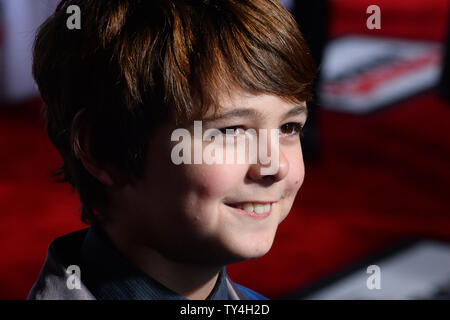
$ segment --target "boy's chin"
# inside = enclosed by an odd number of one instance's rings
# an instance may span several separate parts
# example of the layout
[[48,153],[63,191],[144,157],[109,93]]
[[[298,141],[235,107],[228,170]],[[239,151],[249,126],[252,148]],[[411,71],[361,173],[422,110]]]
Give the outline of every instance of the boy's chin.
[[263,256],[269,252],[271,248],[273,243],[273,239],[259,242],[255,241],[241,243],[232,247],[230,251],[237,261],[235,262],[242,261],[252,259],[259,258]]

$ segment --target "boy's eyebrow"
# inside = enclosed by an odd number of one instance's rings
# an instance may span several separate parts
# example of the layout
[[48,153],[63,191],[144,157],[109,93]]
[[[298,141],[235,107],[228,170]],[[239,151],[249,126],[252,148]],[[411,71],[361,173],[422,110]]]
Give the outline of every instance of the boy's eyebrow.
[[306,105],[302,104],[303,105],[298,105],[293,108],[289,111],[287,112],[283,118],[283,120],[284,120],[290,117],[298,115],[303,114],[307,115],[307,109]]
[[[262,118],[265,116],[261,112],[256,109],[248,108],[238,108],[217,116],[215,117],[209,117],[202,119],[205,121],[225,120],[229,119],[242,118]],[[289,111],[283,116],[283,120],[293,116],[299,115],[304,113],[307,114],[307,109],[305,105],[297,105]]]

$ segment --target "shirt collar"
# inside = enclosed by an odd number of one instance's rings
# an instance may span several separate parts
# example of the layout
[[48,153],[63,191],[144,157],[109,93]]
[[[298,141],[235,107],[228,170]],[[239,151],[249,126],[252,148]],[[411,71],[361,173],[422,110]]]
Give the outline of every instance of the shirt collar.
[[[114,247],[98,223],[94,223],[89,229],[82,246],[81,253],[81,280],[98,300],[187,300],[186,298],[173,291],[150,277],[129,261]],[[207,300],[229,300],[226,278],[226,268],[224,267],[221,271],[215,286]]]

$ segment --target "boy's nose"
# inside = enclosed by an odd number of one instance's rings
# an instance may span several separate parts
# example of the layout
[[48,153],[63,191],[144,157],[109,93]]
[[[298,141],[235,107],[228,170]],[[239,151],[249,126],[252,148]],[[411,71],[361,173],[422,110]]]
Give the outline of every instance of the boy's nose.
[[[285,178],[289,171],[289,164],[288,160],[282,150],[279,150],[279,159],[278,164],[276,160],[274,164],[271,163],[263,165],[258,158],[257,164],[250,164],[248,171],[248,177],[255,181],[264,180],[273,183],[277,182]],[[276,165],[275,169],[269,171],[272,173],[264,174],[264,170],[260,170],[263,168],[268,168],[274,165]]]

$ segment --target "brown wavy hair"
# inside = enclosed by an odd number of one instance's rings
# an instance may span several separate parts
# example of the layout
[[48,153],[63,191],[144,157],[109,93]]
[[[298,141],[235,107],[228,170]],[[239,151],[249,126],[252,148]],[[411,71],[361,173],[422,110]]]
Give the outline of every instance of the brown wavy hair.
[[[63,164],[54,174],[58,182],[67,182],[79,193],[81,204],[81,220],[86,223],[93,222],[106,200],[105,187],[87,171],[80,160],[80,134],[82,125],[89,128],[90,154],[95,161],[109,165],[131,177],[137,178],[145,163],[148,138],[160,122],[170,119],[179,124],[201,118],[210,107],[217,111],[219,93],[238,87],[250,92],[272,94],[294,101],[310,101],[315,69],[310,53],[293,17],[277,0],[148,0],[63,0],[49,18],[39,28],[33,48],[33,74],[42,96],[48,136],[61,155]],[[81,10],[81,29],[69,30],[65,25],[70,15],[65,11],[69,5],[77,5]]]

